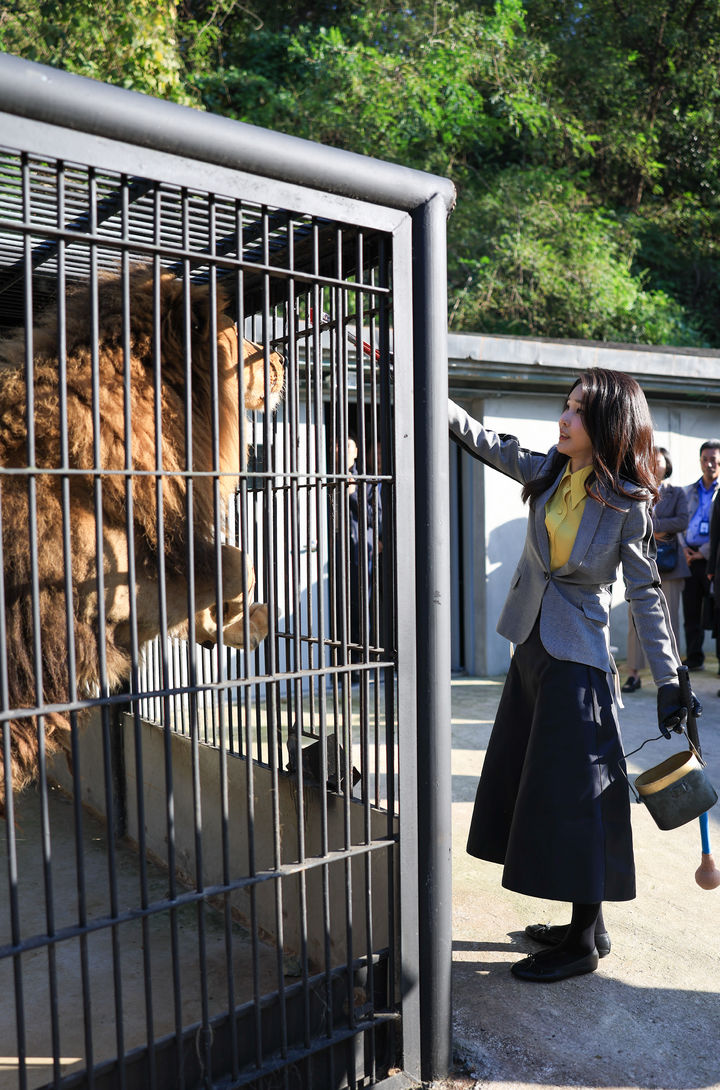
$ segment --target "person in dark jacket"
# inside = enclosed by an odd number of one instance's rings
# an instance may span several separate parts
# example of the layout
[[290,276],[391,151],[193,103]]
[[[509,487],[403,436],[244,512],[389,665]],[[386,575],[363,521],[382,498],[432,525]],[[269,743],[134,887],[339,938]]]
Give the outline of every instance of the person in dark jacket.
[[710,524],[710,536],[706,575],[708,582],[708,594],[712,606],[713,634],[717,637],[720,632],[720,583],[716,577],[720,572],[720,504],[714,503],[712,509]]
[[[651,511],[654,535],[658,552],[656,560],[661,578],[662,589],[668,606],[672,630],[677,642],[679,630],[679,608],[685,578],[691,573],[678,537],[688,526],[688,505],[685,491],[682,487],[670,485],[668,480],[672,473],[672,463],[668,451],[663,447],[655,447],[655,469],[659,490],[659,498]],[[628,622],[627,657],[628,676],[621,691],[630,694],[641,688],[640,672],[646,665],[645,658],[632,621],[632,614],[629,610]]]
[[[720,483],[720,439],[710,439],[702,443],[700,450],[701,478],[685,488],[688,501],[689,521],[683,538],[685,557],[689,565],[690,573],[685,582],[682,594],[686,648],[686,663],[689,670],[702,670],[704,666],[704,653],[703,648],[705,633],[703,614],[709,588],[707,563],[710,549],[710,524],[713,506]],[[720,659],[720,640],[716,640],[716,651]]]
[[[364,464],[361,471],[358,466],[358,447],[356,437],[351,433],[348,438],[348,470],[351,481],[348,487],[349,499],[350,616],[350,641],[361,648],[366,636],[371,639],[371,601],[376,545],[380,545],[382,532],[382,509],[380,489],[377,483],[355,480],[366,473]],[[355,649],[352,656],[355,661],[361,661],[360,649]]]

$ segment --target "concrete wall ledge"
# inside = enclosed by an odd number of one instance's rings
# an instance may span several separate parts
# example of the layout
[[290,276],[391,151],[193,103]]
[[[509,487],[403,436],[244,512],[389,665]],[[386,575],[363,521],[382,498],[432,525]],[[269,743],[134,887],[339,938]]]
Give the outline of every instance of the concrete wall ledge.
[[648,395],[660,400],[691,401],[720,404],[720,350],[617,344],[598,342],[474,334],[450,333],[448,339],[449,375],[451,396],[477,396],[482,393],[509,390],[514,393],[563,392],[578,372],[594,366],[630,373],[638,380]]

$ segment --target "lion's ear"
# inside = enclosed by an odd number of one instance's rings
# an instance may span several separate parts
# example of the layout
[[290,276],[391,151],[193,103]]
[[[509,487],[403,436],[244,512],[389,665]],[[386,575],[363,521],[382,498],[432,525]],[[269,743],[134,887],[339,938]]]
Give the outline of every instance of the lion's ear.
[[182,281],[171,274],[164,274],[161,279],[162,313],[162,333],[163,341],[167,343],[176,342],[183,328],[182,318],[184,302],[184,293]]
[[192,297],[191,306],[191,325],[193,336],[203,339],[207,339],[209,332],[210,317],[209,308],[209,300],[207,292],[203,292]]
[[[192,297],[192,326],[193,334],[208,340],[210,333],[211,293],[209,286],[205,285],[194,290]],[[228,320],[226,313],[228,306],[228,295],[221,285],[217,285],[215,292],[215,303],[218,328],[222,328],[226,325]]]

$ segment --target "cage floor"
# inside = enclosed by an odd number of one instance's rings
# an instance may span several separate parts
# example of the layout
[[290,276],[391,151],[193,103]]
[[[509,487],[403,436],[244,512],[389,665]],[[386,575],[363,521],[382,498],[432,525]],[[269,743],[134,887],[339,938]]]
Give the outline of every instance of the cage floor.
[[[131,1050],[201,1020],[204,977],[209,1017],[253,998],[253,948],[256,952],[259,995],[277,990],[278,958],[275,948],[252,940],[246,929],[233,922],[228,940],[222,912],[205,904],[201,915],[195,903],[175,909],[176,928],[171,928],[168,910],[111,926],[96,927],[97,922],[135,910],[142,904],[139,855],[127,844],[109,845],[105,825],[84,812],[81,853],[76,842],[72,801],[55,789],[49,793],[49,834],[44,844],[39,793],[31,790],[16,800],[15,823],[20,941],[29,947],[17,956],[0,957],[0,1090],[20,1087],[16,1009],[18,984],[24,1013],[27,1087],[43,1086],[54,1080],[52,1010],[55,1006],[61,1075],[110,1060]],[[0,820],[0,950],[12,942],[8,848],[5,824]],[[147,863],[147,904],[162,902],[168,897],[168,871],[162,867]],[[49,944],[45,936],[85,925],[86,934]],[[232,983],[228,978],[227,964],[232,964]],[[82,856],[82,879],[78,867],[78,854]]]

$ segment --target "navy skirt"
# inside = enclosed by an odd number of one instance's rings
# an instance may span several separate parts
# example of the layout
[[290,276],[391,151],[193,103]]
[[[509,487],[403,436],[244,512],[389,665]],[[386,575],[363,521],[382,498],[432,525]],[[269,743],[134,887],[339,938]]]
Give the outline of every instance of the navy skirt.
[[592,666],[552,658],[542,645],[537,623],[528,640],[517,648],[508,673],[479,782],[467,846],[470,855],[504,865],[502,885],[517,892],[546,899],[586,903],[635,898],[635,880],[629,794],[616,709],[606,673]]

